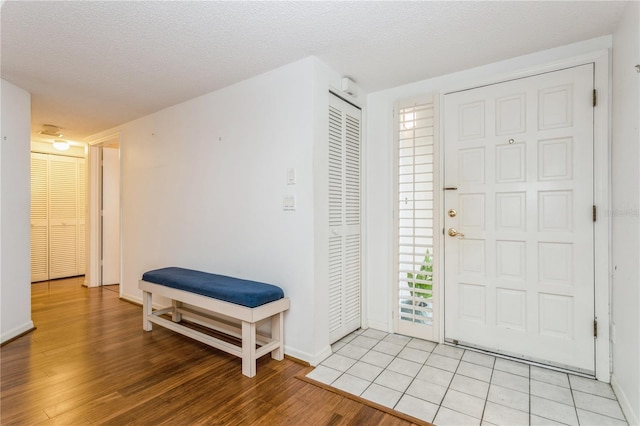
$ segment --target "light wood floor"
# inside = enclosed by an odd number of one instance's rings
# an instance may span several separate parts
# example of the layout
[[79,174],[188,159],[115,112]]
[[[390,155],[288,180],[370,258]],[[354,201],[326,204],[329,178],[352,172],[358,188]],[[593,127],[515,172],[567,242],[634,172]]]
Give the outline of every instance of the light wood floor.
[[176,425],[204,424],[217,425],[323,425],[364,424],[407,425],[411,423],[296,378],[311,369],[289,359],[279,362],[263,356],[258,363],[257,376],[252,379],[242,376],[240,359],[159,327],[148,333],[142,330],[141,307],[120,300],[116,288],[81,288],[82,277],[32,284],[32,316],[37,330],[2,346],[0,350],[0,424],[5,425],[59,424],[64,425],[105,424]]

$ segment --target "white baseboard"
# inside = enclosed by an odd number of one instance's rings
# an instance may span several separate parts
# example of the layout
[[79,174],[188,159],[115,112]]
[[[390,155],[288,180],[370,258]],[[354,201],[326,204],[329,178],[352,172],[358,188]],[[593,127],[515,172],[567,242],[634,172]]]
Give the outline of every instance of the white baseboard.
[[0,339],[0,343],[3,343],[12,339],[18,336],[35,328],[33,321],[28,321],[28,322],[11,330],[5,332],[1,334]]
[[638,416],[638,413],[634,413],[627,397],[625,393],[620,386],[617,380],[615,375],[611,374],[611,385],[614,392],[616,396],[629,425],[640,425],[640,420]]
[[[142,305],[143,303],[142,299],[141,297],[133,296],[127,294],[123,294],[120,296],[120,300],[121,299],[131,302],[135,304]],[[154,305],[154,309],[156,307],[155,303]]]
[[392,333],[393,332],[390,328],[389,324],[386,322],[381,322],[371,321],[372,320],[368,321],[368,328],[371,328],[376,330],[383,331],[388,333]]
[[332,354],[331,346],[330,345],[326,347],[320,352],[315,354],[311,354],[306,352],[300,351],[295,348],[285,345],[285,354],[300,360],[307,362],[312,366],[316,366]]

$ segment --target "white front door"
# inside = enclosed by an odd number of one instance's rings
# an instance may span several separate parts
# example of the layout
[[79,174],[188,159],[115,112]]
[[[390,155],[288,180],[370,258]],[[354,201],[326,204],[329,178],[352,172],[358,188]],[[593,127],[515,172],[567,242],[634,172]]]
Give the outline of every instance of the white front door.
[[593,132],[593,63],[582,66],[444,95],[444,154],[445,340],[587,373],[595,371],[594,312]]

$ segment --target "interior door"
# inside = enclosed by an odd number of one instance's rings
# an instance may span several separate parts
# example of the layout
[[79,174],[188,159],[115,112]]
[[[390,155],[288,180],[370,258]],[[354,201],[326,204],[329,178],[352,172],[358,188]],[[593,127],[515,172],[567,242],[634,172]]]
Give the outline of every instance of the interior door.
[[39,153],[31,153],[31,282],[45,281],[49,279],[49,215],[48,210],[49,188],[48,155]]
[[101,148],[103,161],[102,172],[102,249],[102,270],[101,285],[108,285],[118,284],[120,281],[120,206],[119,202],[120,194],[120,181],[119,148]]
[[447,341],[476,347],[587,373],[594,373],[595,351],[594,331],[593,116],[593,64],[586,65],[450,94],[444,95],[444,159],[445,337]]
[[53,279],[78,275],[78,211],[77,207],[78,189],[77,158],[51,155],[49,166],[50,170],[49,213],[49,258],[50,262],[49,279]]
[[329,105],[328,170],[328,181],[329,233],[328,244],[329,274],[328,278],[329,290],[329,335],[331,343],[361,327],[361,238],[360,223],[361,215],[360,204],[361,173],[360,169],[361,161],[361,110],[331,93]]

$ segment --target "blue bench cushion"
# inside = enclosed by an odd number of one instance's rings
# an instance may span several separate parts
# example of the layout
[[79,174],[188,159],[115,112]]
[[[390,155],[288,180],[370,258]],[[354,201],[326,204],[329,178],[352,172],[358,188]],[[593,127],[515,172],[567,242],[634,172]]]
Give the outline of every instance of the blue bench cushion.
[[144,273],[142,279],[145,281],[194,293],[252,308],[283,298],[284,294],[282,289],[274,285],[246,280],[176,267],[169,267],[150,271]]

